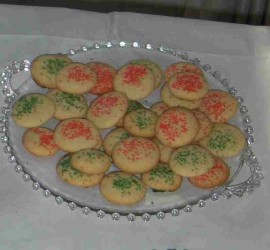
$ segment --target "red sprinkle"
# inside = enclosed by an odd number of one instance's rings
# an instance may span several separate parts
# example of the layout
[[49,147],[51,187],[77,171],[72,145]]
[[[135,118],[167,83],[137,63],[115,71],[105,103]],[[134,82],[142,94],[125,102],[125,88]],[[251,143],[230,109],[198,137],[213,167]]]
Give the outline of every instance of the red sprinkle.
[[41,128],[34,128],[31,130],[39,135],[40,145],[50,149],[58,148],[58,147],[55,143],[53,137],[53,133],[52,131],[48,131]]
[[120,99],[118,96],[110,95],[104,95],[106,96],[101,96],[97,99],[96,100],[92,107],[92,113],[94,116],[98,116],[107,115],[111,114],[113,108],[116,106],[121,104]]
[[86,70],[81,67],[77,65],[73,67],[72,67],[68,70],[68,74],[67,78],[70,80],[73,80],[77,82],[86,81],[91,81],[93,78],[92,74],[89,74],[84,71]]
[[147,68],[143,67],[145,66],[137,65],[129,65],[125,70],[123,73],[123,83],[127,85],[140,86],[140,82],[141,78],[142,78],[147,75]]
[[200,75],[196,74],[180,74],[182,75],[177,75],[175,81],[171,84],[172,88],[177,89],[181,89],[188,92],[197,92],[201,89],[203,88],[203,83]]
[[81,121],[72,120],[66,124],[63,125],[61,131],[62,134],[65,138],[70,139],[75,139],[81,137],[83,137],[88,140],[91,139],[92,139],[92,135],[91,128]]

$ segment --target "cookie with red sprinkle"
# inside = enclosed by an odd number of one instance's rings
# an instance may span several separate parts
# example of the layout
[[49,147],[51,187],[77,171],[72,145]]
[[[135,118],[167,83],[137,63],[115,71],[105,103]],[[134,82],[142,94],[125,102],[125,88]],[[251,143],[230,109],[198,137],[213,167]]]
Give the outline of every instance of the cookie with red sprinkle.
[[31,128],[25,131],[22,140],[24,146],[27,151],[36,156],[52,156],[56,154],[58,152],[59,148],[54,141],[54,132],[51,130],[47,128],[41,127],[37,127],[35,128]]
[[212,122],[217,123],[221,123],[226,122],[230,119],[237,113],[238,105],[239,105],[236,99],[228,93],[224,91],[220,90],[209,90],[209,92],[205,95],[203,99],[202,104],[199,108],[200,111],[205,113],[211,120]]
[[221,159],[217,157],[214,157],[214,167],[212,168],[207,172],[199,176],[193,177],[188,178],[189,181],[193,186],[204,189],[209,189],[224,185],[228,180],[230,176],[230,169],[226,163]]
[[199,129],[197,134],[194,139],[194,141],[198,141],[202,139],[210,134],[212,129],[212,123],[210,119],[209,119],[207,115],[197,110],[192,110],[192,112],[195,116],[197,119],[199,123]]
[[164,103],[165,102],[159,101],[161,102],[157,102],[153,104],[150,108],[150,110],[154,111],[158,116],[162,114],[165,110],[169,109],[169,106]]

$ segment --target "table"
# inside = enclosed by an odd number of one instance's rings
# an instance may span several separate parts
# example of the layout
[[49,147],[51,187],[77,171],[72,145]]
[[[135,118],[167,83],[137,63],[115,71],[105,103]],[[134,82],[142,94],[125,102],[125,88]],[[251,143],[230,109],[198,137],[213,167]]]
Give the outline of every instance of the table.
[[[194,209],[192,213],[181,212],[179,216],[174,218],[168,214],[162,222],[154,218],[145,223],[139,218],[132,223],[123,218],[116,222],[109,216],[99,219],[94,212],[85,217],[78,208],[71,212],[66,205],[57,205],[53,197],[45,199],[39,191],[33,191],[31,185],[23,181],[22,176],[14,171],[12,165],[7,163],[2,144],[0,146],[0,250],[19,249],[23,250],[40,249],[53,250],[64,249],[68,250],[79,249],[143,249],[147,250],[186,249],[247,249],[270,249],[270,209],[270,191],[268,183],[270,180],[268,167],[270,138],[269,128],[270,116],[270,76],[269,72],[270,62],[270,28],[221,23],[197,20],[117,12],[105,14],[58,8],[31,7],[0,5],[0,69],[14,60],[32,59],[39,54],[46,53],[66,52],[69,48],[78,48],[92,41],[107,41],[116,40],[149,42],[156,45],[163,45],[185,51],[212,65],[231,81],[246,101],[255,129],[254,136],[256,140],[253,147],[264,168],[265,176],[262,186],[251,195],[245,195],[240,199],[234,197],[228,200],[222,198],[215,202],[209,202],[206,207]],[[1,95],[1,105],[4,100]]]

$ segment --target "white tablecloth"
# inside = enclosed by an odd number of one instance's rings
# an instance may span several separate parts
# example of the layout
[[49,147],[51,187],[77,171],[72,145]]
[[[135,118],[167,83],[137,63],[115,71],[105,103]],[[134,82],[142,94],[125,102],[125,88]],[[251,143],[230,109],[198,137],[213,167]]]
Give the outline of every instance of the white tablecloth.
[[[34,191],[29,183],[23,181],[21,174],[17,174],[7,161],[0,144],[0,250],[17,249],[23,250],[38,249],[54,250],[95,249],[163,250],[172,249],[182,250],[205,249],[218,249],[222,250],[243,249],[249,250],[258,249],[262,250],[270,248],[270,228],[269,161],[270,129],[270,83],[270,29],[266,27],[257,27],[204,21],[127,13],[116,13],[104,14],[65,9],[0,5],[0,69],[14,60],[31,59],[42,53],[66,52],[69,48],[79,48],[95,41],[119,40],[148,42],[157,45],[164,45],[187,52],[200,58],[222,72],[223,76],[229,78],[246,102],[255,128],[255,139],[254,148],[264,168],[265,176],[262,186],[251,195],[246,195],[242,198],[221,199],[215,202],[208,202],[206,207],[194,209],[190,214],[182,212],[175,219],[168,214],[165,219],[160,221],[154,218],[149,222],[145,222],[138,218],[132,223],[123,218],[116,222],[108,216],[100,220],[94,213],[84,216],[78,208],[71,212],[66,205],[57,205],[53,197],[45,199],[39,191]],[[1,105],[4,100],[1,93]]]

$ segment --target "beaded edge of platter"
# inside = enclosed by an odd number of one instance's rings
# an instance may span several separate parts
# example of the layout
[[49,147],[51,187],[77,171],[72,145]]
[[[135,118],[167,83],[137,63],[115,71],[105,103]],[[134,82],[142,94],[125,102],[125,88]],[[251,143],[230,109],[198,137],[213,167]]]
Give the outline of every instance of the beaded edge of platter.
[[[199,67],[206,73],[210,75],[229,93],[236,98],[239,103],[239,111],[242,119],[243,127],[243,131],[246,137],[247,147],[241,155],[238,168],[227,184],[214,190],[210,196],[195,202],[186,204],[180,207],[175,207],[169,210],[154,212],[132,213],[126,213],[114,211],[113,212],[92,208],[64,198],[59,194],[55,193],[49,188],[44,186],[33,178],[24,168],[9,142],[8,127],[8,119],[11,112],[12,103],[17,99],[17,90],[12,88],[12,77],[19,72],[29,72],[32,63],[26,59],[19,62],[14,60],[11,65],[4,66],[2,73],[0,70],[0,88],[4,98],[5,106],[0,107],[0,142],[5,145],[3,149],[7,157],[8,162],[12,165],[17,173],[21,174],[24,181],[32,184],[32,188],[36,191],[41,190],[44,198],[54,197],[56,205],[66,204],[71,211],[80,208],[83,215],[87,215],[91,213],[96,213],[96,216],[101,219],[109,214],[113,220],[118,221],[121,217],[125,217],[129,222],[133,222],[137,217],[141,217],[142,221],[149,222],[153,217],[159,220],[163,220],[167,213],[174,217],[179,216],[181,211],[188,213],[192,212],[194,207],[202,208],[206,206],[206,200],[217,201],[221,195],[228,200],[231,196],[241,197],[245,194],[252,194],[256,188],[260,187],[262,181],[264,177],[261,165],[251,146],[255,140],[253,136],[254,130],[251,118],[248,113],[248,108],[244,103],[244,99],[239,95],[237,89],[231,85],[228,79],[222,78],[221,72],[213,70],[210,64],[203,64],[199,58],[190,58],[189,54],[185,52],[180,52],[164,46],[155,46],[149,43],[131,42],[122,41],[118,42],[104,42],[94,43],[90,45],[84,45],[79,49],[69,49],[66,55],[71,56],[81,53],[88,52],[92,50],[118,48],[140,48],[148,50],[153,50],[171,55],[179,58],[184,61],[190,62]],[[238,174],[245,163],[250,169],[251,176],[246,181],[236,184],[230,185]]]

